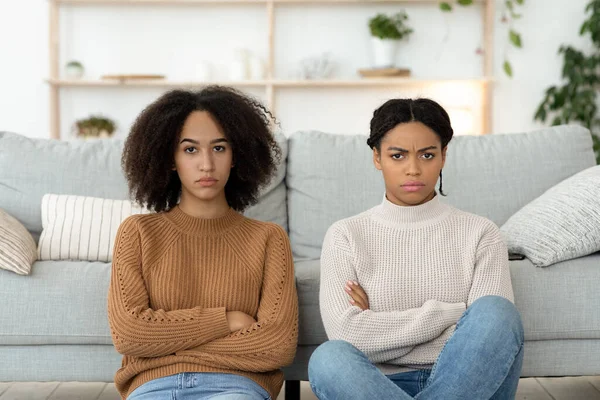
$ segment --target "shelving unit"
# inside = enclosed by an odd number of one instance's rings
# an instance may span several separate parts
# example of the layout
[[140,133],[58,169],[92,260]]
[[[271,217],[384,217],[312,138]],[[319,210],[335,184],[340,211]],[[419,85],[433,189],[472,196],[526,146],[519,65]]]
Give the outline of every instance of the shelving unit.
[[[49,0],[49,30],[50,77],[46,81],[50,87],[50,132],[52,138],[60,139],[60,88],[74,87],[83,88],[110,87],[147,87],[170,88],[182,87],[189,88],[200,87],[212,84],[218,84],[243,88],[263,88],[266,93],[267,105],[276,115],[275,104],[275,90],[281,88],[349,88],[390,87],[424,85],[459,82],[477,84],[481,87],[483,100],[481,106],[482,121],[481,132],[490,132],[492,120],[493,44],[494,0],[474,0],[482,6],[484,57],[482,76],[469,79],[426,79],[401,77],[316,80],[298,80],[276,79],[274,75],[275,55],[274,41],[275,33],[275,9],[277,5],[305,4],[310,5],[377,4],[437,4],[439,0]],[[211,5],[245,5],[260,4],[266,7],[268,25],[267,29],[268,51],[266,66],[266,79],[258,81],[213,81],[209,82],[154,80],[75,80],[61,79],[59,53],[60,46],[59,21],[60,5],[82,6],[93,5],[128,6],[142,5],[165,6],[198,6]]]
[[341,88],[350,87],[386,86],[391,84],[398,85],[420,85],[457,82],[464,83],[476,83],[485,84],[491,80],[485,78],[463,79],[424,79],[402,78],[366,78],[364,79],[338,79],[316,80],[280,80],[240,81],[208,81],[204,82],[184,81],[156,80],[126,80],[122,81],[112,80],[75,80],[55,79],[47,80],[48,84],[64,87],[111,87],[122,86],[155,87],[175,88],[176,87],[198,87],[213,84],[227,85],[241,87],[336,87]]

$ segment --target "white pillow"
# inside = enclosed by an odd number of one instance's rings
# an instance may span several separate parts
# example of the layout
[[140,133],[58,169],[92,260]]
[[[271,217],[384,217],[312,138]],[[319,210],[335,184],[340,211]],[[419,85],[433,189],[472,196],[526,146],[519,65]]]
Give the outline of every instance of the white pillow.
[[535,266],[545,267],[558,262],[584,256],[600,250],[600,166],[596,166],[587,169],[561,182],[548,190],[542,195],[524,207],[512,216],[500,229],[507,244],[509,252],[525,255]]
[[47,194],[42,197],[42,224],[43,228],[38,245],[38,260],[76,260],[108,262],[112,260],[113,248],[116,235],[119,226],[123,220],[132,215],[149,213],[148,210],[127,200],[114,200],[82,196]]
[[0,268],[14,272],[21,275],[29,275],[32,265],[36,259],[36,246],[34,240],[31,235],[23,225],[18,220],[7,213],[0,208]]

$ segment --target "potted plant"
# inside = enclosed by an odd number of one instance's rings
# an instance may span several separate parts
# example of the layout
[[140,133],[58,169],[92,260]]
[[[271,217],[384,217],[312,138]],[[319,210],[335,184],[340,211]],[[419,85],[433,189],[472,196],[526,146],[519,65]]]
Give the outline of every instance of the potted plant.
[[393,15],[378,14],[369,20],[369,26],[372,38],[373,54],[373,66],[376,68],[387,68],[394,67],[398,44],[402,39],[407,38],[414,30],[407,26],[408,16],[404,10]]
[[587,19],[583,23],[579,30],[579,36],[589,36],[591,46],[585,46],[590,50],[584,51],[566,44],[561,45],[558,52],[563,57],[562,79],[561,83],[548,88],[541,103],[537,108],[534,119],[543,122],[549,121],[553,125],[577,123],[581,124],[592,132],[593,148],[596,155],[596,161],[600,166],[600,109],[598,105],[598,84],[600,80],[600,0],[590,0],[585,9]]
[[80,62],[74,60],[69,62],[68,62],[65,67],[65,73],[68,79],[80,79],[84,74],[85,70],[83,66]]
[[75,129],[77,137],[85,139],[92,138],[107,138],[111,137],[116,129],[116,123],[108,118],[100,116],[95,116],[93,115],[88,118],[75,121]]

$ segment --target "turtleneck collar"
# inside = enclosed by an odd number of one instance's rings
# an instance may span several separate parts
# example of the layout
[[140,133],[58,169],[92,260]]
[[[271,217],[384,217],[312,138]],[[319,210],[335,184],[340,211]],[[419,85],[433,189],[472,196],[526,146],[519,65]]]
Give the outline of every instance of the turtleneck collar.
[[451,210],[451,207],[441,202],[437,193],[433,198],[427,202],[416,206],[400,206],[395,204],[388,200],[384,193],[383,203],[373,209],[373,215],[378,219],[386,223],[400,227],[418,227],[435,223],[440,221],[447,217]]
[[182,232],[194,235],[217,235],[225,232],[236,226],[243,221],[245,217],[231,208],[221,217],[209,219],[194,217],[189,215],[184,212],[177,206],[172,209],[164,214],[168,220],[169,220]]

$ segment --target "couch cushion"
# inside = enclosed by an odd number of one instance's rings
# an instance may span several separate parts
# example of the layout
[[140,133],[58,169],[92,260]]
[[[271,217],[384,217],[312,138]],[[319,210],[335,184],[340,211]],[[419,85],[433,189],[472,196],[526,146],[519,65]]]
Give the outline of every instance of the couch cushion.
[[[20,221],[32,234],[37,241],[42,230],[41,215],[41,202],[43,194],[67,194],[120,200],[129,199],[127,184],[121,168],[121,155],[124,141],[117,139],[111,139],[80,141],[62,141],[46,139],[30,138],[9,132],[0,132],[0,207]],[[287,151],[287,142],[284,134],[279,134],[275,137],[282,148],[282,162],[276,177],[264,191],[259,203],[247,210],[246,215],[254,218],[277,223],[287,230],[286,190],[284,182]]]
[[[444,190],[448,195],[444,201],[459,208],[488,218],[500,226],[513,214],[548,189],[566,178],[595,164],[591,136],[588,130],[574,126],[561,126],[524,134],[498,134],[482,136],[459,136],[453,139],[449,146],[447,161],[443,174]],[[372,154],[366,143],[366,136],[329,134],[318,132],[299,132],[292,135],[289,141],[288,172],[287,176],[290,238],[296,259],[317,259],[320,255],[321,245],[326,231],[331,224],[338,220],[354,215],[380,203],[384,190],[383,179],[372,163]]]
[[[526,340],[585,339],[600,339],[600,306],[597,287],[600,280],[600,252],[589,256],[556,264],[549,268],[543,269],[537,268],[528,260],[510,262],[511,273],[516,305],[522,316]],[[320,315],[319,300],[320,265],[318,260],[295,262],[295,269],[300,306],[299,323],[299,345],[317,345],[323,343],[327,338]]]
[[[562,376],[591,376],[600,375],[600,358],[596,355],[600,354],[600,340],[546,340],[542,341],[526,341],[524,347],[524,356],[521,377],[539,376],[537,377]],[[583,398],[586,396],[576,396],[581,393],[573,393],[565,392],[565,395],[556,398],[569,399]],[[535,397],[523,396],[522,399],[532,399]]]
[[589,256],[558,263],[546,268],[536,268],[529,260],[513,261],[510,264],[512,283],[515,295],[515,303],[521,314],[524,327],[526,340],[579,339],[600,339],[600,300],[598,286],[600,279],[600,252]]
[[299,345],[318,345],[326,341],[327,337],[325,332],[320,313],[319,302],[320,260],[311,260],[309,261],[299,261],[294,264],[299,301],[299,337],[298,341]]
[[82,141],[64,141],[30,138],[15,134],[0,132],[0,206],[23,223],[37,240],[42,230],[41,213],[41,204],[42,196],[47,193],[79,195],[121,200],[128,198],[127,184],[121,168],[120,160],[122,149],[122,141],[114,139]]
[[[0,346],[0,381],[14,381],[45,382],[52,381],[67,382],[71,381],[90,382],[112,382],[123,358],[112,345],[64,345],[26,346]],[[30,391],[18,399],[25,400],[40,399],[39,393]],[[74,398],[63,392],[63,396],[57,398],[56,394],[48,398],[65,400]],[[99,398],[95,395],[75,398],[89,400]],[[101,396],[100,399],[113,399],[113,397],[105,397]],[[7,397],[6,392],[2,396]],[[46,399],[46,395],[40,398]],[[17,400],[14,396],[11,400]]]
[[331,224],[339,220],[359,213],[381,202],[384,191],[384,185],[379,171],[373,166],[371,153],[366,143],[366,137],[358,135],[340,135],[311,131],[292,134],[288,142],[289,146],[288,167],[286,179],[288,190],[289,235],[295,259],[319,259],[325,233]]
[[516,212],[550,188],[567,178],[596,164],[590,131],[577,126],[558,126],[528,133],[510,134],[497,134],[481,136],[461,136],[454,138],[449,147],[446,164],[443,175],[444,190],[447,194],[445,201],[463,210],[489,218],[500,227]]
[[259,220],[277,223],[287,231],[288,226],[287,192],[285,180],[287,169],[288,144],[287,139],[282,133],[277,133],[275,137],[281,149],[281,158],[276,175],[266,188],[263,189],[259,201],[256,205],[249,207],[243,214],[248,217]]
[[[97,262],[39,261],[33,264],[31,276],[20,276],[7,271],[0,271],[0,298],[5,299],[0,310],[0,345],[69,344],[112,344],[107,316],[107,295],[111,268],[110,264]],[[299,325],[299,341],[300,345],[320,344],[327,339],[321,320],[319,308],[319,282],[320,272],[319,261],[296,262],[295,269],[300,308]]]
[[95,262],[41,261],[34,263],[30,276],[20,276],[0,269],[0,296],[3,300],[0,310],[0,345],[74,344],[112,344],[107,315],[107,296],[111,264]]

